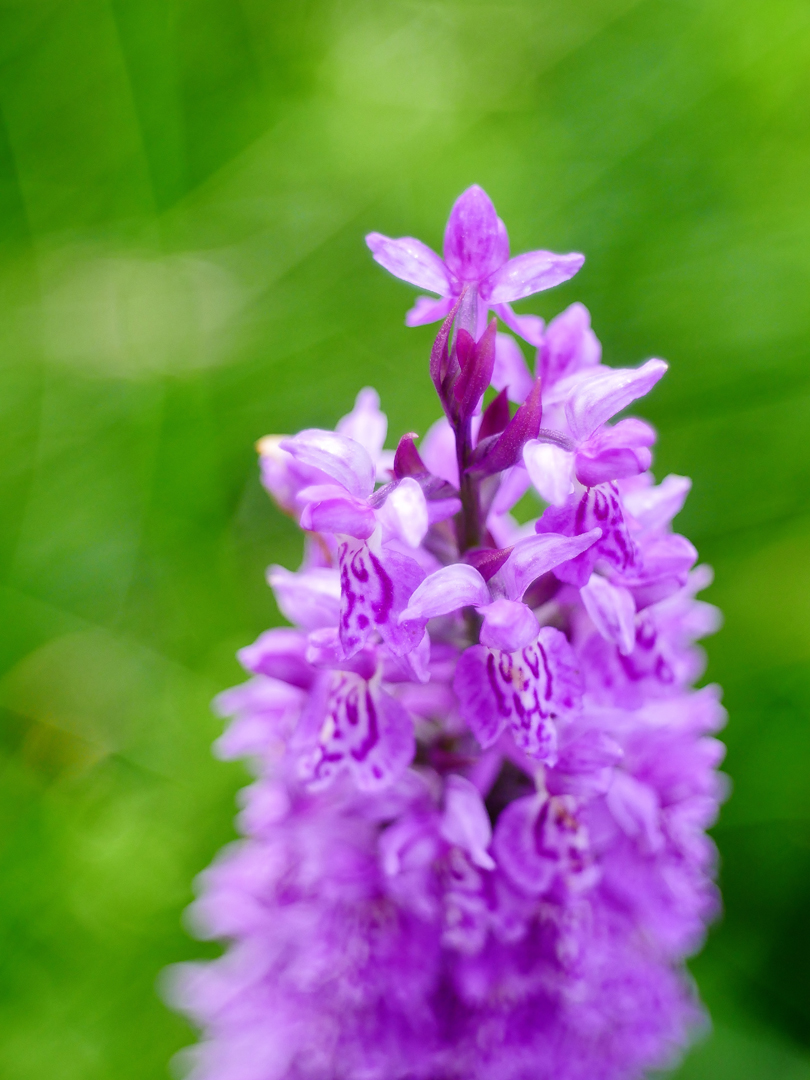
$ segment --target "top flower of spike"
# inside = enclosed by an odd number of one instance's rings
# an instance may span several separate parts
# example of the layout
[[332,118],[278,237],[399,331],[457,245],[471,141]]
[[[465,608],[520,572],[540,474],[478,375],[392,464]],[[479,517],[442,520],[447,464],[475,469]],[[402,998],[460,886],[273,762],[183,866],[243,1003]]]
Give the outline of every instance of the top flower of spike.
[[416,286],[438,294],[441,299],[421,296],[405,318],[408,326],[418,326],[445,318],[465,288],[471,290],[470,298],[477,301],[475,338],[479,337],[486,323],[488,310],[493,311],[505,325],[534,346],[540,346],[543,323],[537,316],[517,315],[510,306],[512,302],[553,287],[573,277],[584,263],[584,256],[578,253],[558,254],[538,249],[510,258],[508,234],[489,197],[479,185],[473,185],[459,197],[452,208],[445,232],[443,260],[422,242],[412,237],[393,239],[376,232],[367,235],[366,241],[376,261],[395,276]]

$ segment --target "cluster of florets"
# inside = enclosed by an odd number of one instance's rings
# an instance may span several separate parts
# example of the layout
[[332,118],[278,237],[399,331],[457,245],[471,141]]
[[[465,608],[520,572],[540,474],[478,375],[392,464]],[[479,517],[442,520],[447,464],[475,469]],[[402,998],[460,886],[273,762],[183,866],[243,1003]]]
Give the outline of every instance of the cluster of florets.
[[[706,835],[722,793],[716,732],[724,719],[716,688],[692,689],[704,662],[695,641],[717,627],[717,610],[694,599],[710,578],[689,541],[670,530],[690,484],[673,475],[656,485],[649,471],[654,430],[638,418],[607,422],[654,386],[667,368],[659,359],[630,370],[606,367],[586,310],[576,303],[548,324],[513,312],[508,303],[573,276],[583,259],[537,251],[509,259],[506,231],[481,188],[470,188],[452,208],[443,260],[414,239],[367,238],[376,260],[399,277],[441,295],[419,300],[408,321],[444,320],[430,357],[430,373],[445,414],[422,439],[405,433],[393,453],[383,449],[388,427],[375,391],[366,388],[334,431],[312,429],[259,443],[263,483],[306,534],[302,568],[271,567],[268,580],[291,627],[269,630],[238,655],[252,678],[217,699],[231,723],[217,745],[221,756],[252,758],[258,779],[245,791],[239,825],[245,837],[205,871],[192,917],[200,933],[232,943],[219,961],[179,968],[173,997],[205,1030],[191,1067],[197,1080],[615,1080],[668,1064],[701,1014],[683,965],[717,908],[713,845]],[[533,375],[516,340],[487,322],[489,309],[538,350]],[[531,488],[546,507],[538,519],[520,524],[511,511]]]

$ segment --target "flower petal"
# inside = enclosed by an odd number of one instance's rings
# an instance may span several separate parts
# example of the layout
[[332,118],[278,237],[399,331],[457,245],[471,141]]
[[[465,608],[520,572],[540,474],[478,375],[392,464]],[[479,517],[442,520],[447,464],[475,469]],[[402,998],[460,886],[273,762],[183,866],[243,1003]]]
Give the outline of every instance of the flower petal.
[[580,303],[574,303],[553,319],[549,324],[538,354],[537,373],[542,378],[546,392],[560,378],[599,364],[601,359],[601,344],[592,330],[589,311]]
[[436,616],[448,614],[466,606],[480,606],[490,602],[490,593],[482,576],[474,567],[464,564],[453,564],[442,568],[427,577],[416,589],[410,599],[407,607],[400,616],[400,622],[415,621],[423,621]]
[[523,459],[531,481],[543,499],[555,506],[563,505],[573,489],[572,482],[573,454],[554,444],[531,439],[523,448]]
[[507,389],[509,400],[519,404],[523,403],[534,385],[534,380],[526,362],[523,352],[513,337],[509,334],[500,333],[496,334],[495,354],[495,363],[492,378],[492,386],[499,391]]
[[539,629],[537,619],[531,609],[521,602],[500,598],[487,605],[478,608],[479,613],[484,619],[480,634],[481,645],[510,652],[514,652],[530,644],[536,639]]
[[308,502],[301,513],[300,528],[315,532],[349,535],[361,539],[369,538],[376,528],[377,522],[374,512],[358,500],[343,496]]
[[422,635],[422,628],[414,625],[400,625],[398,617],[414,590],[424,577],[424,572],[415,560],[388,547],[377,555],[366,542],[353,540],[342,543],[339,548],[341,596],[340,605],[340,638],[347,657],[352,657],[364,646],[374,631],[378,632],[396,655],[403,655],[418,645]]
[[646,531],[655,531],[666,527],[681,509],[691,488],[691,479],[670,473],[659,485],[624,493],[623,498],[625,507],[639,525]]
[[528,343],[536,348],[540,346],[543,340],[544,320],[538,316],[530,314],[520,315],[514,312],[509,304],[490,304],[490,307],[507,327]]
[[454,302],[453,296],[436,300],[432,297],[418,296],[414,305],[406,314],[405,321],[407,326],[412,327],[428,324],[445,318],[452,309]]
[[635,646],[635,624],[636,608],[632,594],[625,588],[613,585],[600,575],[592,574],[587,584],[580,589],[581,598],[588,613],[601,636],[618,647],[620,652],[625,656],[630,655]]
[[334,569],[318,567],[295,573],[275,564],[268,569],[267,580],[273,590],[279,609],[289,621],[308,631],[338,624],[340,606],[340,584],[338,572]]
[[395,276],[420,288],[446,296],[450,290],[450,284],[445,264],[439,256],[418,239],[407,237],[393,239],[376,232],[366,235],[366,242],[377,262]]
[[305,429],[293,437],[283,441],[280,446],[303,464],[318,468],[341,484],[351,494],[360,498],[366,498],[373,492],[375,480],[375,468],[367,451],[360,443],[345,435],[321,429]]
[[445,810],[440,823],[440,834],[448,843],[456,845],[469,854],[472,861],[481,868],[490,870],[495,868],[495,862],[487,851],[492,837],[491,825],[479,791],[470,781],[456,774],[449,774],[445,782]]
[[482,294],[493,304],[508,303],[550,288],[570,279],[578,272],[585,260],[583,255],[575,253],[561,255],[547,251],[537,250],[519,255],[509,260],[489,278],[482,290]]
[[509,726],[517,746],[529,756],[551,766],[557,758],[557,721],[571,718],[582,709],[582,687],[574,653],[564,634],[553,627],[542,627],[534,642],[513,652],[477,645],[465,650],[458,661],[453,687],[459,701],[461,714],[484,749],[494,744],[504,729]]
[[504,565],[492,579],[490,585],[494,594],[501,593],[511,600],[520,600],[531,583],[543,574],[564,562],[576,557],[593,545],[603,535],[598,527],[573,538],[551,532],[528,537],[518,542]]
[[402,706],[391,697],[353,672],[336,671],[324,673],[317,691],[311,695],[295,738],[296,749],[302,754],[299,763],[300,777],[314,790],[328,786],[339,772],[348,771],[361,791],[376,791],[386,788],[400,776],[412,759],[415,747],[412,721]]
[[480,186],[472,185],[456,200],[449,217],[444,239],[444,254],[446,265],[463,282],[478,282],[490,275],[507,260],[509,255],[508,238],[505,227],[498,217],[492,202]]
[[652,359],[635,369],[612,369],[600,367],[591,374],[579,380],[573,393],[566,404],[566,416],[574,440],[581,441],[587,438],[601,425],[636,399],[648,393],[667,371],[668,365],[661,359]]
[[367,387],[358,392],[352,411],[337,422],[336,429],[338,433],[348,437],[359,443],[365,448],[372,460],[376,462],[382,451],[387,432],[388,423],[386,415],[379,409],[380,401],[378,393],[373,388]]
[[400,481],[388,496],[382,508],[376,513],[384,529],[397,536],[412,548],[417,548],[426,534],[429,524],[428,509],[426,500],[420,484],[413,477],[406,477]]

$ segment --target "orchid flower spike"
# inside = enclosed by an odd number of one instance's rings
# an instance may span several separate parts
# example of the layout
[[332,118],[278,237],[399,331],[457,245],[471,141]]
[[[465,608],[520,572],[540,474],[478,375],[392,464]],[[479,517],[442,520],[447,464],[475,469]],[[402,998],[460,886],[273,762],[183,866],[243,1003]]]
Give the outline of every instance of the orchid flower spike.
[[[297,570],[272,565],[267,576],[285,625],[267,630],[237,654],[248,680],[218,696],[215,709],[229,723],[214,747],[221,758],[249,758],[256,779],[240,797],[240,843],[229,846],[202,875],[190,922],[201,935],[225,942],[220,958],[173,967],[165,984],[171,1001],[197,1024],[203,1036],[182,1063],[191,1080],[587,1080],[628,1080],[669,1065],[701,1021],[701,1007],[685,965],[719,906],[713,845],[707,834],[724,793],[716,732],[725,720],[716,687],[695,688],[704,664],[696,641],[719,627],[718,611],[695,597],[712,579],[689,541],[671,528],[691,486],[687,477],[652,478],[653,429],[640,418],[614,418],[653,389],[667,370],[661,359],[625,369],[605,366],[586,308],[576,303],[549,323],[513,313],[511,302],[572,277],[583,257],[536,251],[510,259],[506,231],[484,191],[473,186],[454,204],[441,259],[417,240],[367,237],[374,258],[393,273],[439,296],[419,299],[407,322],[443,321],[424,371],[435,387],[437,420],[422,439],[410,430],[387,450],[388,423],[375,390],[365,387],[337,425],[259,440],[261,480],[281,510],[301,527],[304,555]],[[514,338],[498,333],[489,311],[539,349],[533,374]],[[539,517],[517,520],[516,503],[533,486],[546,505]]]

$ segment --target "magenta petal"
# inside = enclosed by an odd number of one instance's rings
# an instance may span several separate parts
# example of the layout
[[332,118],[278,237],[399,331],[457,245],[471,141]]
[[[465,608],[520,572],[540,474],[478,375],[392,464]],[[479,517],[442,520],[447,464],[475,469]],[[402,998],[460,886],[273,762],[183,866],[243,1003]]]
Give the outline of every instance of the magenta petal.
[[366,498],[373,492],[375,481],[375,467],[366,449],[352,438],[333,432],[320,429],[305,429],[293,437],[283,441],[281,447],[303,464],[317,468],[341,484],[350,494],[360,498]]
[[589,437],[598,427],[638,398],[648,393],[667,371],[668,366],[663,360],[651,359],[637,369],[618,369],[600,368],[580,380],[566,404],[566,415],[571,432],[575,440],[580,441]]
[[500,598],[478,609],[484,620],[480,633],[480,641],[482,645],[510,652],[514,652],[530,644],[536,639],[539,629],[538,621],[531,609],[521,602]]
[[440,827],[442,837],[449,843],[457,846],[469,854],[473,864],[492,871],[496,865],[487,850],[492,837],[492,831],[487,812],[478,789],[468,779],[452,773],[445,780],[445,808]]
[[299,766],[301,778],[312,788],[317,790],[330,784],[336,775],[344,770],[350,772],[359,790],[374,791],[388,787],[404,770],[412,759],[415,747],[412,722],[402,705],[355,673],[342,671],[324,673],[319,688],[311,696],[295,738],[295,747],[301,754]]
[[586,533],[571,537],[551,532],[528,537],[518,542],[504,565],[492,579],[491,586],[493,592],[501,592],[511,600],[520,600],[528,587],[540,576],[564,562],[576,557],[589,548],[601,537],[601,530],[596,528]]
[[376,518],[372,510],[348,498],[334,498],[306,504],[301,514],[300,523],[301,528],[310,531],[337,534],[345,534],[361,539],[366,539],[372,535],[376,526]]
[[339,553],[341,594],[340,607],[340,638],[347,657],[353,656],[364,646],[376,630],[398,656],[417,646],[422,636],[422,628],[414,625],[399,625],[398,617],[416,587],[424,576],[424,572],[414,560],[394,550],[387,550],[377,555],[365,542],[347,541],[340,545]]
[[252,644],[239,650],[237,656],[241,665],[251,673],[274,677],[292,685],[306,690],[311,684],[313,676],[311,665],[306,661],[307,637],[300,631],[284,627],[267,630]]
[[523,403],[534,385],[534,379],[529,369],[522,351],[513,336],[499,332],[496,336],[495,353],[495,364],[492,377],[492,385],[498,392],[506,388],[509,400],[518,404]]
[[670,473],[660,484],[636,491],[628,492],[623,496],[626,508],[641,528],[645,530],[654,531],[666,527],[681,509],[691,487],[691,479]]
[[392,239],[375,232],[366,235],[366,242],[376,261],[395,276],[416,286],[443,296],[449,292],[450,284],[445,265],[438,255],[419,240],[409,237]]
[[533,644],[512,652],[477,645],[466,650],[459,659],[453,686],[459,701],[461,714],[483,748],[491,746],[509,724],[518,748],[537,760],[553,766],[557,753],[557,721],[573,716],[581,708],[582,690],[574,654],[564,635],[553,627],[543,627]]
[[452,309],[454,302],[452,297],[435,300],[430,297],[421,296],[416,299],[415,305],[406,314],[405,321],[407,326],[411,327],[425,325],[445,318]]
[[558,380],[580,370],[598,365],[601,359],[601,344],[592,330],[589,311],[580,303],[574,303],[553,319],[548,326],[537,358],[537,373],[543,380],[546,391]]
[[585,261],[583,255],[575,253],[561,255],[546,251],[538,250],[519,255],[511,259],[491,276],[482,289],[482,294],[493,304],[508,303],[550,288],[568,280],[576,274]]
[[291,622],[308,631],[338,624],[340,606],[340,581],[336,569],[318,567],[296,573],[275,565],[268,569],[267,578],[282,614]]
[[490,199],[480,186],[474,184],[457,199],[451,211],[444,237],[444,255],[447,266],[463,282],[478,282],[488,276],[508,259],[509,250],[506,229],[500,220]]
[[373,461],[377,461],[382,452],[387,432],[387,417],[380,409],[380,401],[378,393],[372,387],[365,387],[357,394],[354,406],[351,412],[340,419],[335,427],[337,432],[350,438],[364,446]]
[[603,577],[593,574],[586,585],[581,588],[580,594],[586,609],[601,636],[618,647],[622,655],[628,655],[634,650],[636,633],[635,626],[636,608],[632,594],[625,588],[611,584]]
[[448,614],[466,606],[479,606],[489,603],[490,593],[482,576],[474,567],[464,564],[453,564],[442,568],[430,575],[420,584],[411,597],[408,606],[400,615],[400,622],[419,620],[423,621],[436,616]]
[[540,347],[543,340],[544,320],[538,316],[529,314],[519,315],[513,311],[510,304],[491,304],[492,309],[495,313],[507,327],[528,343],[536,348]]
[[590,847],[588,833],[577,817],[578,804],[573,796],[547,796],[539,794],[515,800],[504,811],[498,821],[493,846],[498,863],[519,888],[533,896],[548,892],[555,880],[572,892],[579,892],[593,885],[598,877]]

